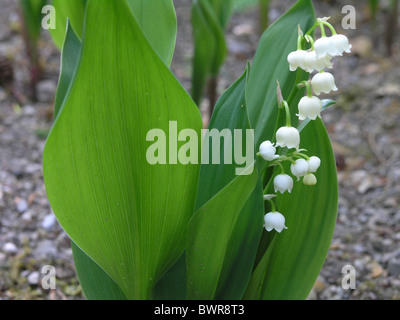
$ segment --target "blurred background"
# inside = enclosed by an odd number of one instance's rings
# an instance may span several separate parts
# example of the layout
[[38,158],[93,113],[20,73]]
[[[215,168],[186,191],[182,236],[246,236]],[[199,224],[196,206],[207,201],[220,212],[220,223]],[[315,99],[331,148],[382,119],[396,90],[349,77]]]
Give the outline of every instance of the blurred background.
[[[400,127],[400,76],[398,0],[314,1],[317,17],[329,16],[337,31],[348,36],[353,47],[352,53],[334,61],[335,66],[332,70],[339,92],[324,97],[336,100],[337,104],[323,113],[322,117],[328,129],[337,160],[340,198],[336,230],[327,259],[308,299],[326,300],[331,299],[400,299]],[[23,299],[84,299],[76,276],[69,239],[56,220],[46,197],[42,172],[42,154],[45,140],[53,122],[53,106],[59,75],[60,53],[53,43],[47,31],[41,30],[36,41],[29,41],[29,33],[21,13],[19,0],[1,0],[0,21],[0,299],[12,300]],[[294,4],[294,0],[269,0],[268,19],[261,18],[257,0],[236,0],[234,13],[226,28],[228,55],[220,70],[214,90],[217,97],[243,73],[247,61],[254,57],[261,31]],[[193,47],[190,0],[174,0],[178,18],[178,35],[172,70],[187,90],[191,90]],[[44,290],[40,284],[43,277],[41,270],[44,265],[55,266],[57,286],[55,290]],[[341,13],[344,5],[353,5],[356,10],[356,28],[342,30],[342,20],[348,12]],[[347,265],[355,267],[356,289],[344,289],[342,268]],[[209,97],[205,94],[201,108],[206,119]]]

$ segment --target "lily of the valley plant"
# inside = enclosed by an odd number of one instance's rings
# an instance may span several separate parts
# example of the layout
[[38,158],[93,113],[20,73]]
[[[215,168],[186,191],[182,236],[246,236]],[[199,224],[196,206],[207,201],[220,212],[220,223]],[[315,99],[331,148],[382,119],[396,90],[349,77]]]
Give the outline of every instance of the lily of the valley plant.
[[[328,94],[332,91],[338,91],[332,73],[325,72],[325,68],[333,68],[331,59],[337,56],[342,56],[343,52],[349,53],[352,46],[345,35],[337,34],[333,26],[328,22],[329,18],[318,18],[313,28],[304,36],[300,28],[297,43],[297,50],[290,53],[287,58],[290,70],[295,71],[300,68],[310,73],[317,72],[311,79],[303,81],[298,84],[306,87],[307,95],[301,98],[298,104],[298,120],[315,120],[322,113],[323,103],[318,96],[322,93]],[[276,154],[275,144],[268,140],[263,142],[260,146],[258,155],[269,162],[270,167],[279,165],[281,171],[273,180],[275,192],[291,192],[293,187],[293,179],[285,173],[282,162],[287,161],[291,162],[290,171],[298,180],[302,176],[304,185],[312,186],[317,184],[317,179],[314,174],[319,168],[321,161],[317,156],[309,156],[299,150],[300,140],[299,131],[291,126],[291,114],[286,101],[279,101],[279,107],[284,109],[286,114],[286,126],[279,128],[276,133],[276,146],[295,150],[280,156]],[[284,215],[276,211],[272,196],[268,196],[263,198],[271,202],[272,211],[266,214],[264,218],[265,222],[264,226],[267,231],[274,229],[279,232],[286,228]],[[321,30],[322,37],[316,40],[309,35],[318,25]],[[326,36],[325,27],[329,27],[332,33],[330,37]],[[311,46],[307,51],[303,47],[305,42],[309,42]],[[278,98],[282,93],[278,92]]]
[[[243,66],[244,73],[217,99],[207,132],[225,132],[217,147],[209,145],[210,150],[200,150],[202,135],[202,121],[199,109],[170,69],[177,34],[177,19],[172,0],[72,0],[53,3],[67,28],[52,33],[55,43],[62,44],[60,77],[55,103],[55,121],[45,145],[43,165],[46,190],[55,215],[70,237],[78,278],[87,299],[306,299],[322,267],[331,242],[336,220],[338,197],[335,159],[327,132],[320,116],[323,110],[335,102],[321,96],[337,90],[333,76],[334,58],[351,50],[346,36],[337,34],[327,18],[316,19],[311,0],[300,0],[264,32],[252,63]],[[184,163],[148,163],[146,149],[168,144],[168,159],[174,159],[178,153],[191,160]],[[250,150],[255,161],[238,176],[236,169],[241,164],[229,161]],[[200,162],[202,155],[220,151],[220,163]],[[158,140],[147,134],[155,129],[164,134]],[[229,136],[236,147],[225,153]],[[207,11],[216,9],[206,2],[201,7]],[[321,38],[314,39],[314,29],[321,29]],[[197,61],[209,67],[216,61]],[[196,34],[198,43],[208,43]],[[197,148],[189,147],[188,141],[194,141]],[[176,124],[175,130],[171,130],[170,123]],[[250,131],[252,139],[244,139]],[[208,32],[220,32],[218,27]],[[200,46],[196,50],[211,50]]]

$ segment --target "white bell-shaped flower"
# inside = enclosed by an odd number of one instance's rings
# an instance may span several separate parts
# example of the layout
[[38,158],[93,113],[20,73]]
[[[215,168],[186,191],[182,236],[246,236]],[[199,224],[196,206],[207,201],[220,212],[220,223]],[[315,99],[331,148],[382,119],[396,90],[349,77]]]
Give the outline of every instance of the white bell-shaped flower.
[[316,157],[317,156],[313,156],[307,161],[308,167],[308,171],[309,173],[313,173],[317,171],[321,163],[321,162],[320,158]]
[[304,63],[304,59],[307,54],[307,51],[303,50],[297,50],[290,53],[287,58],[288,64],[289,62],[290,71],[295,71],[299,66],[301,69]]
[[308,51],[304,58],[302,67],[301,68],[310,73],[316,70],[319,72],[320,71],[326,68],[331,68],[333,67],[333,63],[331,61],[331,57],[329,56],[323,56],[319,58],[314,50],[310,51]]
[[299,112],[298,117],[299,115],[299,120],[304,120],[307,118],[314,120],[319,116],[322,110],[322,101],[317,97],[313,96],[311,97],[305,96],[299,101],[298,108]]
[[265,228],[268,232],[274,229],[278,232],[280,233],[283,229],[288,229],[285,225],[285,217],[280,213],[276,211],[275,212],[271,212],[267,213],[264,217],[264,226]]
[[318,73],[314,75],[311,81],[312,88],[315,94],[319,95],[322,93],[321,92],[329,94],[332,91],[337,91],[338,89],[335,84],[335,80],[332,74],[328,72],[321,72],[323,73]]
[[336,34],[329,37],[322,37],[314,42],[314,49],[316,53],[318,58],[329,56],[331,57],[340,56],[345,52],[350,53],[352,46],[349,42],[348,38],[344,35],[340,34]]
[[293,148],[299,149],[300,140],[300,136],[299,132],[296,128],[292,127],[285,126],[278,129],[276,133],[276,138],[277,140],[276,145],[282,147],[286,147],[290,149]]
[[352,46],[349,42],[348,38],[345,35],[341,34],[336,34],[332,36],[331,35],[332,46],[337,50],[338,54],[338,55],[342,55],[343,52],[350,53],[351,51]]
[[268,140],[266,141],[264,141],[260,146],[259,151],[259,155],[264,159],[268,161],[271,161],[280,156],[278,155],[276,155],[276,149],[272,143]]
[[332,48],[332,44],[330,38],[331,37],[322,37],[318,39],[317,39],[314,44],[314,49],[318,58],[320,58],[328,56],[328,55],[331,57],[337,56],[334,54],[330,54],[332,53],[336,53],[336,51],[333,51]]
[[289,175],[285,174],[280,174],[275,177],[273,182],[274,184],[274,188],[275,192],[279,191],[279,192],[283,193],[287,191],[290,193],[291,193],[293,186],[293,180]]
[[297,180],[299,180],[299,178],[304,176],[307,175],[309,168],[309,166],[306,160],[304,159],[297,159],[294,164],[291,164],[291,170],[292,174],[298,178]]
[[303,181],[304,185],[312,186],[316,184],[317,182],[317,180],[314,174],[311,173],[304,176]]

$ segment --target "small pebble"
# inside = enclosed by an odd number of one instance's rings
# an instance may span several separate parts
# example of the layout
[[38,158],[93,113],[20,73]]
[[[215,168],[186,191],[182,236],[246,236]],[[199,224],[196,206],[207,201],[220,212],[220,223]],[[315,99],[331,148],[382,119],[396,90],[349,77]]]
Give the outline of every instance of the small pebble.
[[4,244],[3,249],[4,252],[13,254],[17,252],[18,250],[17,246],[13,243],[12,242],[8,242]]
[[25,200],[21,199],[23,200],[18,201],[17,206],[17,211],[20,213],[22,213],[28,210],[28,204]]
[[39,282],[40,275],[39,272],[35,271],[31,273],[30,273],[28,277],[27,278],[28,283],[31,285],[37,285]]
[[49,213],[51,214],[46,215],[43,220],[41,225],[43,229],[47,230],[48,231],[52,230],[56,225],[57,220],[54,214],[53,213]]

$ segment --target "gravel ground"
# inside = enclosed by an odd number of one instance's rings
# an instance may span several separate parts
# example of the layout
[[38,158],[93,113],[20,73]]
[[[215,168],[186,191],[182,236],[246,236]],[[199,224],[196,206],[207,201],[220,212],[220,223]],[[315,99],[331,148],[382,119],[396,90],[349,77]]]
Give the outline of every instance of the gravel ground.
[[[399,44],[395,43],[393,57],[385,57],[383,41],[373,35],[382,35],[383,25],[376,25],[376,31],[371,27],[366,6],[358,1],[355,5],[357,12],[357,30],[344,30],[353,44],[353,53],[335,61],[333,72],[340,92],[330,96],[337,104],[323,114],[337,157],[340,199],[337,224],[329,254],[309,299],[327,300],[338,299],[400,299],[400,211],[399,207],[400,189],[400,129],[397,125],[400,120],[400,73]],[[47,133],[51,126],[51,113],[59,71],[59,53],[52,44],[47,34],[43,33],[39,45],[41,62],[44,67],[44,74],[38,86],[38,102],[19,104],[0,86],[0,299],[83,299],[82,293],[75,273],[69,239],[55,219],[45,193],[42,172],[42,153]],[[230,54],[220,73],[219,89],[220,93],[243,72],[246,60],[252,60],[258,42],[257,9],[252,8],[234,15],[227,31]],[[28,80],[28,64],[23,41],[18,31],[19,26],[16,1],[3,0],[0,15],[0,56],[12,57],[16,87],[24,93]],[[190,90],[190,61],[192,54],[189,1],[175,1],[179,24],[178,43],[172,67],[173,71],[186,88]],[[353,1],[315,1],[317,16],[331,16],[335,26],[340,24],[342,6]],[[55,266],[57,274],[57,289],[45,290],[39,285],[43,277],[41,270],[46,265]],[[347,265],[355,267],[356,289],[342,289],[342,268]],[[271,21],[279,17],[292,2],[272,0]],[[385,10],[380,13],[381,21],[385,21]]]

